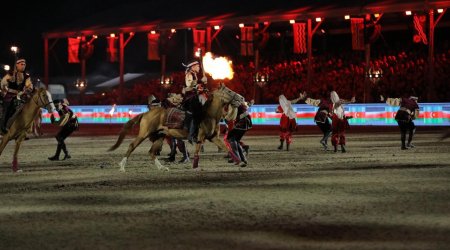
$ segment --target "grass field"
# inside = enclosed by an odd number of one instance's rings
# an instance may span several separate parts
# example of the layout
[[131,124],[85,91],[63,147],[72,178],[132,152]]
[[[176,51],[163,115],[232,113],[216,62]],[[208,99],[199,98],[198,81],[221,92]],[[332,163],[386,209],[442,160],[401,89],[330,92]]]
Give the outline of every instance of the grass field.
[[[170,172],[156,170],[147,153],[150,143],[145,141],[130,157],[125,174],[118,171],[118,164],[132,139],[127,139],[117,151],[105,152],[116,141],[114,136],[86,137],[71,137],[67,141],[72,160],[52,162],[46,159],[55,153],[56,141],[52,138],[32,139],[23,143],[19,159],[23,174],[13,174],[10,169],[13,143],[6,148],[0,159],[0,249],[450,249],[450,140],[438,142],[439,133],[422,133],[418,132],[415,139],[416,148],[404,151],[400,150],[399,133],[349,134],[346,154],[320,150],[318,135],[297,135],[290,151],[277,151],[278,138],[274,136],[244,136],[244,140],[251,148],[248,167],[240,168],[228,163],[212,144],[206,144],[200,163],[203,171],[193,171],[189,165],[169,164]],[[169,150],[166,144],[161,155],[166,156]]]

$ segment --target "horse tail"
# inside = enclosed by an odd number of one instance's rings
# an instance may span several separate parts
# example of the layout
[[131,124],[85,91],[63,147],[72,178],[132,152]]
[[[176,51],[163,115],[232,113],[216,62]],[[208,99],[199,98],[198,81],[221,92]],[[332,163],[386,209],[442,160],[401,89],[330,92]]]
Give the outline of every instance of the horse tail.
[[142,118],[144,113],[143,113],[139,115],[130,120],[126,123],[124,125],[122,129],[119,134],[119,136],[115,144],[108,149],[108,151],[112,151],[116,149],[120,146],[124,139],[126,135],[131,129],[134,125],[139,124]]

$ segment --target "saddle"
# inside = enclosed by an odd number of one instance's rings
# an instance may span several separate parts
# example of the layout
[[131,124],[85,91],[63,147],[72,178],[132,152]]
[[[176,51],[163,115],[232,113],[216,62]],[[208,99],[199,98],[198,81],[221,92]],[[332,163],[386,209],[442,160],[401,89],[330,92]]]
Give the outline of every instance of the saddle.
[[167,110],[167,114],[166,118],[164,122],[164,126],[166,126],[171,129],[183,129],[184,123],[184,122],[186,115],[185,111],[182,110],[177,108],[168,108]]

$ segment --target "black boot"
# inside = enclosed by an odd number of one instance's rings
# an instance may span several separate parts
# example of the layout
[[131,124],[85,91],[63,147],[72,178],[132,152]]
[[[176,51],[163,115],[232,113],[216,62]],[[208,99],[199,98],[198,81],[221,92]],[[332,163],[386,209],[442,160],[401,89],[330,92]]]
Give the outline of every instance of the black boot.
[[244,153],[244,151],[241,145],[237,142],[236,143],[237,148],[239,155],[239,156],[241,159],[240,167],[246,167],[248,163],[247,159]]
[[409,132],[408,143],[407,141],[406,147],[409,148],[414,148],[415,146],[411,143],[414,135],[415,133],[415,127],[413,130],[412,128]]
[[59,158],[61,151],[62,145],[58,143],[55,155],[51,157],[48,157],[48,159],[52,161],[59,160]]
[[283,148],[284,140],[280,140],[280,144],[278,148],[278,150],[282,150]]
[[342,151],[340,152],[345,153],[346,153],[345,145],[341,145],[341,149]]
[[65,144],[64,142],[61,147],[63,152],[64,152],[65,155],[64,156],[63,160],[69,159],[71,158],[70,154],[69,154]]
[[181,140],[177,140],[177,145],[180,152],[182,152],[183,156],[183,158],[177,163],[189,163],[190,159],[189,161],[189,154],[185,146],[185,143]]
[[173,162],[175,161],[176,149],[176,141],[172,139],[171,142],[170,146],[170,150],[171,150],[168,156],[170,156],[164,160],[168,162]]
[[242,148],[244,151],[246,156],[248,156],[249,152],[249,146],[247,145],[243,145]]
[[197,143],[197,137],[198,129],[199,125],[196,119],[192,119],[190,128],[189,130],[188,141],[191,145],[193,142]]
[[327,141],[330,136],[331,136],[332,132],[330,131],[328,132],[326,132],[323,137],[320,141],[320,143],[323,147],[325,151],[328,149]]
[[[239,163],[243,160],[242,159],[239,152],[238,146],[239,146],[235,139],[231,139],[230,138],[229,143],[231,147],[231,151],[230,151],[232,163],[233,161],[235,164],[236,165],[241,164]],[[231,163],[230,160],[229,162]]]
[[406,136],[406,131],[402,131],[401,134],[401,148],[402,150],[406,150],[408,149],[405,144]]
[[336,154],[337,150],[337,145],[334,145],[334,151]]
[[286,143],[286,150],[289,151],[290,143]]

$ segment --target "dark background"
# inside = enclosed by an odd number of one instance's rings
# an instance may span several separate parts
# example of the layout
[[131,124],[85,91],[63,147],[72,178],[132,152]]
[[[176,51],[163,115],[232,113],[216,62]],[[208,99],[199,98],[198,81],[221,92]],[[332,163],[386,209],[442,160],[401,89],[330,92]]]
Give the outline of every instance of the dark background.
[[[112,9],[118,9],[117,17],[121,16],[120,9],[131,4],[137,4],[150,1],[141,1],[133,0],[125,1],[113,0],[106,3],[96,0],[80,0],[76,1],[52,1],[28,3],[24,2],[7,2],[2,5],[2,17],[3,23],[0,27],[0,64],[6,64],[13,65],[14,56],[10,49],[12,45],[18,46],[20,50],[19,55],[28,61],[27,69],[34,76],[42,76],[44,59],[42,33],[62,28],[88,20],[95,20],[96,16]],[[417,51],[419,53],[427,53],[427,46],[412,43],[413,31],[411,17],[405,17],[403,13],[384,15],[381,21],[383,28],[394,23],[403,23],[405,28],[401,30],[391,31],[382,30],[384,36],[375,43],[371,52],[375,55],[379,53],[384,54],[395,53],[400,49]],[[339,20],[326,20],[321,27],[326,31],[336,28],[348,28],[348,33],[339,35],[319,34],[315,36],[313,42],[314,54],[325,54],[333,56],[344,51],[351,51],[351,39],[349,21]],[[137,33],[127,46],[125,50],[125,72],[152,72],[156,73],[162,68],[159,61],[150,62],[146,60],[147,46],[146,33]],[[264,51],[261,52],[262,59],[277,61],[296,58],[291,52],[292,40],[288,23],[272,23],[269,29],[271,37]],[[169,43],[169,54],[167,60],[167,71],[183,70],[181,63],[191,60],[192,35],[190,30],[178,30]],[[231,57],[234,63],[247,63],[253,59],[239,57],[239,38],[240,32],[238,27],[226,27],[212,44],[214,53]],[[114,77],[118,75],[118,64],[106,62],[106,39],[102,36],[94,42],[94,53],[87,63],[87,74]],[[60,39],[50,54],[50,76],[78,76],[80,72],[80,64],[67,64],[67,39]],[[181,19],[185,9],[193,8],[204,8],[201,11],[214,13],[215,1],[190,1],[152,0],[150,6],[164,5],[171,7],[165,13],[154,12],[149,8],[148,13],[159,16],[176,15]],[[448,50],[448,12],[436,29],[436,52]],[[251,12],[258,8],[268,8],[272,3],[275,7],[288,6],[289,1],[274,2],[261,0],[254,4],[249,0],[242,0],[242,7],[241,12]],[[354,4],[360,4],[357,0]],[[221,7],[227,5],[222,3]],[[130,13],[125,15],[134,15]]]

